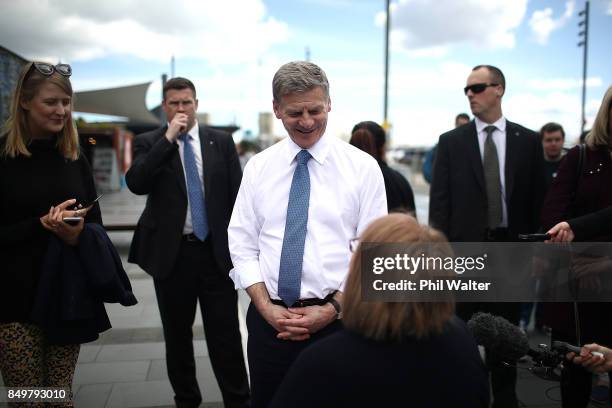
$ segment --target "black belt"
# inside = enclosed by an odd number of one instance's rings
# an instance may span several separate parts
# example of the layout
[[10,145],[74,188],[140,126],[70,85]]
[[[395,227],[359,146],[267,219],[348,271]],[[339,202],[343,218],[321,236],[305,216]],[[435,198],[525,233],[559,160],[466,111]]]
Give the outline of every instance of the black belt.
[[[289,307],[295,308],[299,307],[316,306],[320,306],[328,303],[333,297],[337,291],[333,291],[323,299],[315,298],[303,299],[299,299]],[[283,301],[279,299],[271,299],[271,302],[276,305],[287,307]]]
[[203,241],[202,241],[198,238],[192,233],[188,234],[186,234],[182,236],[182,240],[186,242],[190,242],[203,243],[207,240]]
[[508,228],[503,228],[499,227],[501,228],[497,228],[491,229],[487,228],[485,231],[485,238],[484,236],[485,241],[508,241],[509,236],[509,232]]

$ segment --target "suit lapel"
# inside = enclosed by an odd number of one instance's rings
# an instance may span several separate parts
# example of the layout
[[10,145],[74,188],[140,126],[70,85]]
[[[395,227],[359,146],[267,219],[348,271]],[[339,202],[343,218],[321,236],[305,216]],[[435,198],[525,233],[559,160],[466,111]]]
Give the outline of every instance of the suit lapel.
[[[177,178],[177,181],[182,192],[187,198],[187,192],[186,187],[185,176],[181,161],[180,156],[178,149],[176,149],[171,160],[170,165],[173,171]],[[164,137],[167,130],[167,126],[164,126],[161,130],[160,137]]]
[[512,192],[514,186],[515,176],[517,170],[519,154],[521,154],[520,149],[520,135],[519,131],[512,122],[506,121],[506,147],[505,170],[506,198],[506,203],[509,203]]
[[474,120],[471,121],[464,136],[466,137],[467,141],[467,158],[471,164],[478,184],[483,191],[485,191],[484,172],[480,151],[477,132]]
[[177,150],[174,154],[171,162],[171,166],[175,175],[176,175],[179,186],[185,197],[187,197],[187,193],[185,177],[184,170],[181,162],[180,155],[177,148]]

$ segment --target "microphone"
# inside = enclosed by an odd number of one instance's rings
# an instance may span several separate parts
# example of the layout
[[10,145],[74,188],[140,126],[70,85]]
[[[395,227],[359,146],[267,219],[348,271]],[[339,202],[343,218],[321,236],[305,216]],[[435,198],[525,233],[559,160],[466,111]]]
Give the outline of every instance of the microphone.
[[512,364],[516,363],[519,359],[530,352],[529,342],[526,335],[516,326],[507,321],[505,318],[487,313],[478,312],[474,314],[467,324],[468,328],[478,344],[484,346],[486,357],[485,361],[489,368],[496,366],[502,363]]
[[[486,313],[478,312],[467,322],[468,328],[474,337],[477,343],[485,349],[485,363],[490,368],[502,365],[515,365],[520,358],[526,355],[532,358],[532,366],[526,368],[533,374],[543,379],[553,381],[560,381],[560,365],[565,359],[565,353],[572,351],[580,354],[580,347],[559,341],[552,341],[552,347],[548,348],[545,344],[540,344],[537,350],[530,347],[526,334],[517,327],[504,318]],[[592,355],[602,355],[594,351]]]

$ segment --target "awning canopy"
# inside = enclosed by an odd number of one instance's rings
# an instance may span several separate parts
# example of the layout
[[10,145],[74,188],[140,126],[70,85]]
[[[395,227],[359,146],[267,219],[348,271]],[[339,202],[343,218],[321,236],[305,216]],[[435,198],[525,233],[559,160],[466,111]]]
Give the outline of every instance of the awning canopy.
[[148,88],[152,82],[114,88],[88,91],[75,93],[75,105],[74,109],[78,112],[119,116],[128,118],[129,123],[133,123],[159,125],[160,120],[156,117],[147,109],[145,104],[146,94]]

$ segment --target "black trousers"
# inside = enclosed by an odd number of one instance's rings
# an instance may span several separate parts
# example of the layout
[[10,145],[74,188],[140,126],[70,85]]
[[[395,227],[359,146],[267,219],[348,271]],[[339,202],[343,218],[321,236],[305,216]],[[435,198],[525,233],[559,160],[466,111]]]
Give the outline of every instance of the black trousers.
[[341,329],[341,322],[337,320],[311,336],[308,340],[300,341],[281,340],[276,338],[277,332],[260,314],[251,302],[247,315],[247,325],[249,333],[248,344],[248,355],[252,394],[251,404],[252,408],[264,408],[268,406],[290,367],[301,351],[315,342]]
[[196,369],[194,356],[192,327],[194,322],[197,302],[199,299],[205,335],[212,366],[222,394],[225,407],[247,407],[249,402],[249,388],[239,329],[237,301],[237,294],[228,275],[220,270],[215,262],[211,244],[207,240],[203,243],[182,241],[176,264],[170,276],[162,280],[155,279],[154,284],[163,327],[165,340],[168,375],[175,394],[176,407],[198,407],[202,400],[196,376]]

